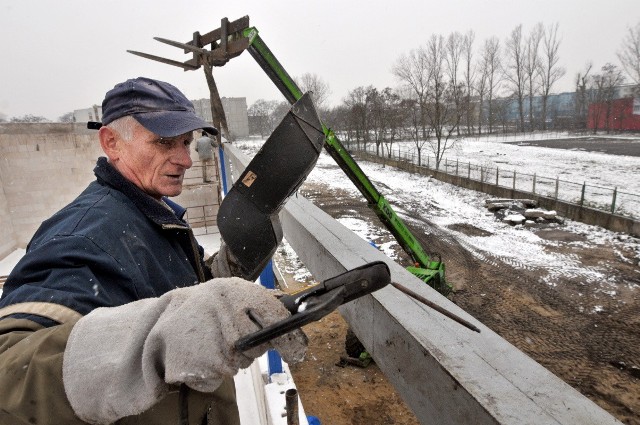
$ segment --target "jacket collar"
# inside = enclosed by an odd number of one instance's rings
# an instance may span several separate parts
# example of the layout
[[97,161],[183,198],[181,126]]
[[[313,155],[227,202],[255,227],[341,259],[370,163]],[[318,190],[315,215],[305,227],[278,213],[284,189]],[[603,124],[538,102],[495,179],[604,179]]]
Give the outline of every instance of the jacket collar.
[[105,157],[100,157],[97,162],[94,172],[100,184],[107,185],[121,192],[126,196],[150,219],[160,226],[167,225],[174,225],[186,227],[186,223],[182,218],[187,210],[167,198],[163,198],[163,202],[159,202],[155,199],[144,192],[134,184],[128,180],[111,165]]

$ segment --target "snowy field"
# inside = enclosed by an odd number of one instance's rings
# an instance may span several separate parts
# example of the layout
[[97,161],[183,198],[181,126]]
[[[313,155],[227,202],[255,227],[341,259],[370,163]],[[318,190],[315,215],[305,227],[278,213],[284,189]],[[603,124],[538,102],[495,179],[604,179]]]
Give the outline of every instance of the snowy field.
[[[571,202],[579,202],[582,196],[582,184],[586,184],[584,196],[585,205],[608,210],[613,202],[614,189],[617,190],[615,201],[616,213],[640,218],[640,157],[591,152],[581,149],[561,149],[548,147],[530,146],[530,142],[543,141],[562,144],[562,140],[583,138],[585,136],[572,136],[564,133],[461,138],[455,141],[445,153],[440,169],[451,174],[466,176],[470,167],[469,177],[495,184],[497,168],[500,174],[499,185],[512,188],[515,171],[517,190],[532,191],[534,186],[537,193]],[[417,163],[417,150],[413,142],[395,142],[392,149],[392,157]],[[434,169],[435,160],[429,146],[424,145],[421,156],[423,165],[428,163]],[[611,136],[614,138],[640,144],[640,136]],[[375,145],[369,144],[366,150],[375,154]],[[532,182],[535,173],[536,183]]]
[[[497,220],[484,207],[488,195],[389,167],[361,161],[360,166],[382,194],[387,198],[400,217],[408,223],[412,220],[407,214],[407,210],[425,217],[441,227],[446,228],[453,224],[468,224],[488,232],[491,236],[471,236],[449,229],[461,243],[478,258],[484,261],[500,260],[518,267],[541,269],[541,282],[553,286],[559,275],[578,277],[586,283],[595,282],[602,284],[602,292],[613,291],[614,285],[622,283],[613,281],[606,267],[584,267],[575,256],[552,252],[546,248],[558,243],[540,238],[534,233],[520,226],[513,227]],[[548,170],[562,170],[570,157],[590,166],[591,172],[609,176],[610,181],[638,185],[640,177],[640,158],[623,157],[578,151],[564,151],[557,149],[524,147],[503,144],[499,141],[469,142],[469,155],[481,151],[500,153],[508,150],[510,159],[531,169],[544,161]],[[623,249],[635,252],[635,261],[640,267],[640,240],[626,235],[613,232],[598,227],[567,220],[563,229],[583,235],[586,241],[570,243],[578,245],[598,245],[610,242]],[[314,169],[307,178],[307,182],[320,184],[352,193],[355,198],[362,196],[330,156],[323,151]],[[380,233],[382,225],[378,223],[367,223],[355,214],[338,219],[347,227],[365,239],[371,241]],[[243,149],[251,156],[260,148],[262,142],[238,142],[237,146]],[[530,163],[527,158],[532,159],[530,149],[541,149],[540,159]],[[617,173],[606,171],[615,164],[621,167]],[[389,255],[393,252],[388,245],[380,248]],[[591,174],[583,171],[586,176]],[[582,169],[576,165],[576,170]]]
[[[483,193],[465,189],[422,176],[409,173],[377,164],[362,162],[360,166],[396,210],[403,220],[411,222],[404,209],[410,205],[421,209],[420,214],[426,216],[437,225],[445,228],[453,224],[468,224],[488,232],[491,236],[469,236],[461,232],[454,232],[457,239],[477,257],[484,260],[497,257],[506,262],[521,267],[546,268],[549,273],[541,278],[547,283],[553,285],[556,276],[563,273],[581,277],[587,282],[597,282],[608,281],[608,271],[584,267],[573,257],[555,253],[550,255],[544,248],[557,242],[542,239],[523,227],[515,227],[496,220],[484,207],[484,201],[490,197]],[[332,159],[324,153],[307,180],[352,192],[354,196],[360,196],[356,188],[334,164]],[[607,241],[620,240],[634,248],[637,254],[636,260],[640,261],[640,245],[638,240],[597,227],[567,220],[566,229],[585,236],[588,242],[573,242],[577,244],[601,244]],[[340,218],[342,223],[367,240],[375,239],[378,228],[377,223],[373,227],[357,217]],[[421,206],[416,206],[416,200],[421,200]]]
[[[550,133],[548,134],[522,135],[506,137],[500,136],[462,138],[456,141],[453,146],[444,156],[449,161],[475,164],[494,168],[515,169],[522,174],[533,174],[570,181],[618,188],[624,191],[640,194],[640,157],[613,155],[603,153],[531,146],[526,145],[528,140],[567,139],[573,137],[566,134]],[[415,152],[415,145],[411,142],[401,142],[396,145],[404,151]],[[640,142],[640,136],[626,137],[631,141]],[[425,145],[423,155],[433,155]],[[511,144],[517,141],[523,145]],[[615,136],[616,139],[624,136]]]

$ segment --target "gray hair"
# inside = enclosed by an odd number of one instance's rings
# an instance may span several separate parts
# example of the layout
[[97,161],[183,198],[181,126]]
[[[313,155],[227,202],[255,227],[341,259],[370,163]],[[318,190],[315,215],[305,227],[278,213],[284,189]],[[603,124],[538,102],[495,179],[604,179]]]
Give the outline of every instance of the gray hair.
[[128,142],[132,140],[135,126],[139,125],[137,121],[133,116],[128,115],[119,118],[113,121],[106,126],[107,127],[119,134],[119,135],[123,140]]

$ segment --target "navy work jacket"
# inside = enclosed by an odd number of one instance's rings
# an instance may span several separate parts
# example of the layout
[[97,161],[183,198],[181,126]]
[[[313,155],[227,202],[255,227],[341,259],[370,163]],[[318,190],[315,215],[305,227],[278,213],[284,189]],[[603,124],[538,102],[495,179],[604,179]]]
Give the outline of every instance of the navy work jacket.
[[[99,158],[94,171],[97,178],[72,202],[43,223],[30,241],[25,254],[8,277],[0,301],[0,308],[19,303],[40,302],[60,304],[85,315],[95,308],[117,306],[144,298],[160,296],[175,288],[190,286],[212,278],[211,273],[202,260],[203,250],[197,243],[189,226],[182,219],[185,209],[167,199],[162,203],[149,196],[125,178],[104,158]],[[58,323],[38,316],[15,313],[12,318],[27,318],[48,327]]]

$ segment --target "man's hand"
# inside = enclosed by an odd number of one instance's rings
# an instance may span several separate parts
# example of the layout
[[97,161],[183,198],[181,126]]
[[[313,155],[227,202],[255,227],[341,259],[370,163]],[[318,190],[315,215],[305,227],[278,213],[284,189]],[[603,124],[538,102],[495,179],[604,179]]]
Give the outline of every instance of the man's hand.
[[225,378],[235,375],[239,369],[249,366],[254,359],[272,347],[278,350],[286,362],[302,361],[306,348],[307,338],[301,331],[297,330],[243,353],[234,348],[236,340],[259,329],[246,313],[249,308],[258,314],[265,326],[287,317],[290,313],[267,289],[239,278],[217,279],[192,287],[173,290],[159,298],[145,299],[118,307],[96,309],[78,322],[71,333],[64,356],[63,374],[65,390],[75,412],[83,420],[93,423],[110,423],[120,418],[145,411],[166,395],[172,384],[183,384],[202,392],[213,392]]
[[221,241],[220,249],[212,256],[206,262],[209,266],[213,276],[216,278],[229,277],[240,277],[245,278],[237,259],[233,255],[224,241]]

